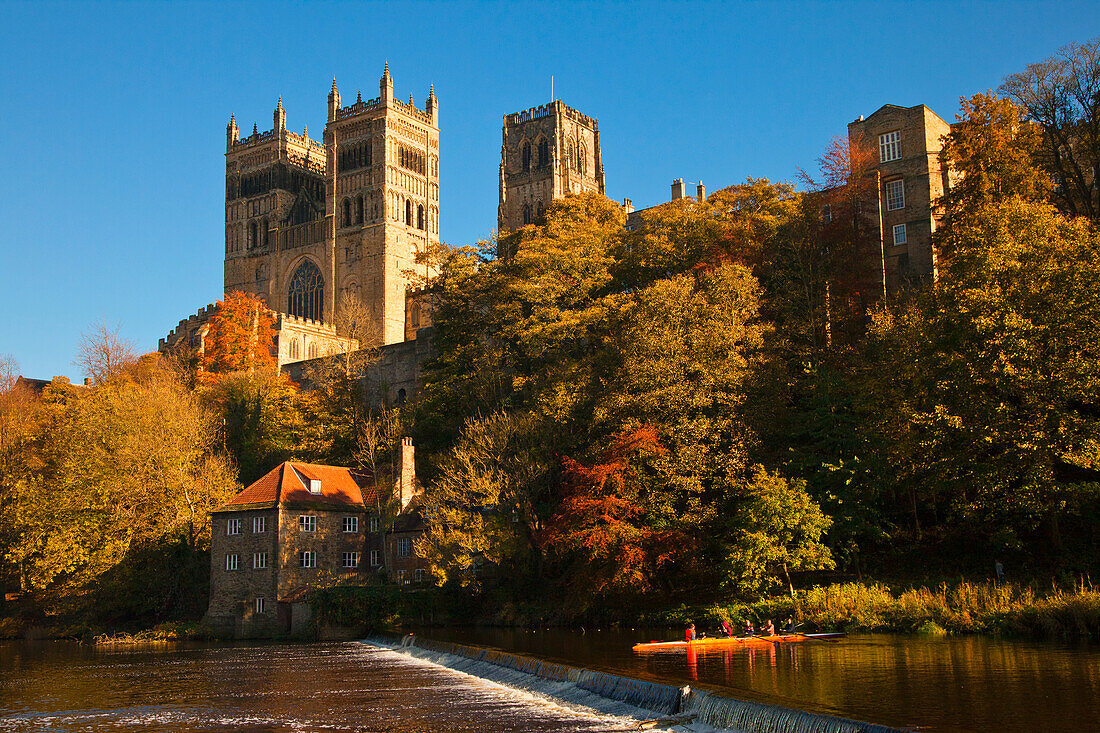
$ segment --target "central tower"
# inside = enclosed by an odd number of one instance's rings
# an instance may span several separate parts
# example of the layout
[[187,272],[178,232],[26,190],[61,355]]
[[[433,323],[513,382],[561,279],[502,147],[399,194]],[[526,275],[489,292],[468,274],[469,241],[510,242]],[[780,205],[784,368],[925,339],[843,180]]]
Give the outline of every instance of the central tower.
[[539,219],[550,202],[571,193],[596,192],[604,194],[604,173],[600,150],[598,121],[566,105],[558,99],[548,104],[504,116],[503,120],[498,217],[499,232],[514,231]]
[[438,103],[432,88],[422,109],[394,98],[393,81],[387,65],[380,79],[380,96],[343,106],[335,80],[328,95],[328,114],[322,143],[286,130],[286,114],[280,99],[275,111],[273,129],[241,139],[234,118],[227,129],[225,291],[239,290],[260,295],[272,309],[302,319],[330,324],[349,297],[360,301],[369,313],[381,345],[406,340],[406,295],[427,272],[414,260],[439,237],[439,148]]

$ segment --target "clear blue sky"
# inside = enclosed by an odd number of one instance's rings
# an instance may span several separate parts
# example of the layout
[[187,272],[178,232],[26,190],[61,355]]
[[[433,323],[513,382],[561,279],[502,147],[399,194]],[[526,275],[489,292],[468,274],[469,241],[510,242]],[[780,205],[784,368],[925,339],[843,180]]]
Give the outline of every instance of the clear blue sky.
[[72,361],[81,332],[103,317],[147,351],[182,318],[221,296],[222,278],[225,126],[232,111],[245,132],[270,129],[276,98],[282,95],[290,128],[319,137],[326,119],[326,96],[334,75],[345,100],[377,96],[380,71],[388,60],[399,99],[412,93],[420,106],[433,82],[441,109],[441,235],[459,245],[489,236],[495,225],[501,117],[549,100],[552,74],[558,98],[599,120],[608,196],[644,206],[667,200],[671,179],[703,180],[710,190],[754,176],[793,181],[799,167],[810,168],[831,137],[845,133],[847,122],[886,103],[927,106],[952,121],[959,97],[997,87],[1004,76],[1054,53],[1060,45],[1100,35],[1100,4],[1095,2],[807,3],[270,3],[0,3],[0,127],[7,147],[0,159],[0,248],[4,257],[0,301],[0,353],[14,356],[28,377],[80,376]]

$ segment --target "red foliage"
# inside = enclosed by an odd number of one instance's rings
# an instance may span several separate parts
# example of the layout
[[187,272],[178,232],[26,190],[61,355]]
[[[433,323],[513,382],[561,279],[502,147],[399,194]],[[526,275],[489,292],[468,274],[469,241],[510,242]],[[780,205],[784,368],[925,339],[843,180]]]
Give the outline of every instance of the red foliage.
[[210,320],[201,360],[202,370],[208,373],[219,373],[247,370],[270,370],[276,368],[274,321],[263,299],[253,295],[239,292],[234,292],[227,295],[224,301],[218,301],[214,316]]
[[667,562],[678,547],[683,547],[682,537],[676,532],[654,530],[644,525],[645,509],[632,501],[628,485],[631,461],[642,455],[663,455],[667,453],[653,427],[645,426],[617,436],[595,464],[588,466],[566,457],[562,460],[564,496],[558,509],[539,538],[542,546],[563,555],[576,555],[586,563],[593,590],[624,589],[645,590],[649,587],[651,572]]

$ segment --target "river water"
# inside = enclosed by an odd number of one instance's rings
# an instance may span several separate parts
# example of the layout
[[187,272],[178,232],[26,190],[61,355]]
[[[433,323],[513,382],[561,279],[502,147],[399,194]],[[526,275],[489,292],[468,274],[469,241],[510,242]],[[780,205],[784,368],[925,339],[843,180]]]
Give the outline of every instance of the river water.
[[[619,705],[580,707],[509,689],[393,652],[358,643],[199,645],[99,649],[62,642],[0,642],[0,731],[373,731],[393,733],[511,731],[626,731],[647,715],[625,713]],[[684,653],[634,654],[631,643],[669,635],[668,631],[529,632],[510,630],[431,630],[424,636],[484,645],[649,680],[715,689],[727,695],[884,724],[933,731],[1100,731],[1100,650],[1042,642],[1012,642],[976,637],[925,639],[887,635],[854,636],[842,642],[727,650],[688,655]]]

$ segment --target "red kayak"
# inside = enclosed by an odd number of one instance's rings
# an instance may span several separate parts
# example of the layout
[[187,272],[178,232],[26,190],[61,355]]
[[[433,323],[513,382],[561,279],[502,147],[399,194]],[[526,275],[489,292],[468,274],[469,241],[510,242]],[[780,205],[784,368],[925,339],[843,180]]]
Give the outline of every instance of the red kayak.
[[754,636],[723,638],[704,638],[691,641],[653,641],[646,643],[639,643],[633,646],[633,651],[668,650],[682,648],[702,649],[711,648],[719,648],[749,644],[763,645],[772,644],[801,643],[812,641],[836,641],[845,637],[846,633],[818,633],[812,634],[794,633],[792,634],[779,634],[767,636]]

